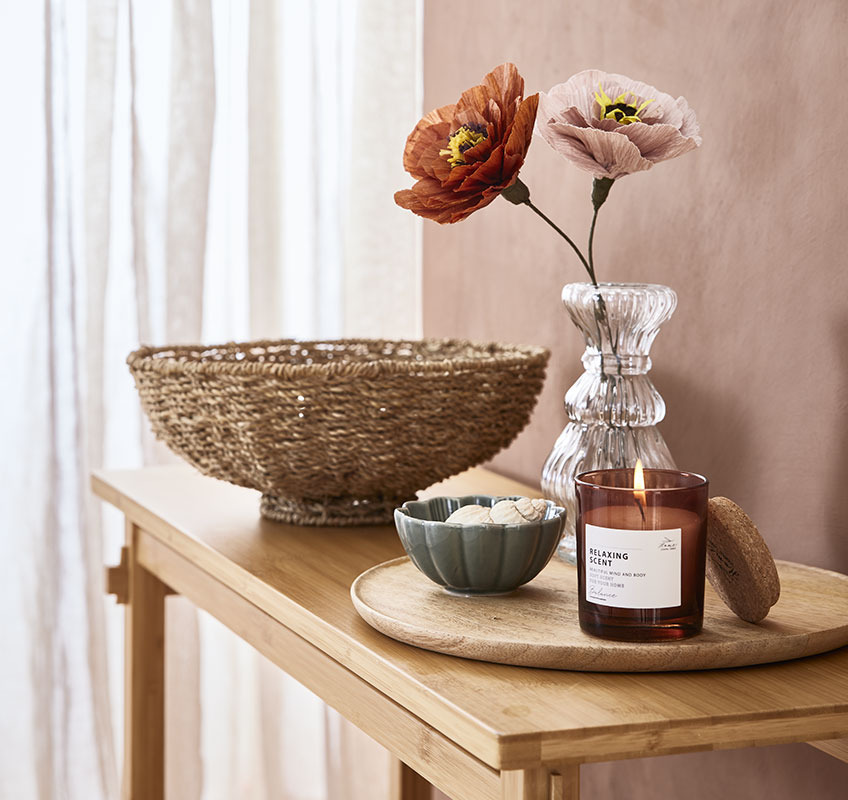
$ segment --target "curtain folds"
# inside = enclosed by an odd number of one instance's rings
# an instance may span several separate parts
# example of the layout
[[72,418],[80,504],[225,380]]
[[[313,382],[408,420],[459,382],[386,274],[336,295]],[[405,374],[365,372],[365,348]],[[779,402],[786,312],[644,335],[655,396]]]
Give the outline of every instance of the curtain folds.
[[[6,254],[0,316],[4,362],[12,377],[1,396],[4,471],[0,489],[0,600],[6,652],[0,662],[0,703],[5,717],[0,749],[0,797],[112,800],[118,796],[122,740],[122,610],[103,597],[102,564],[115,561],[124,536],[120,516],[90,497],[88,477],[91,468],[132,467],[175,460],[150,434],[123,359],[140,343],[214,342],[255,337],[420,336],[418,224],[392,204],[392,191],[408,183],[399,166],[403,143],[420,113],[420,0],[171,0],[48,0],[0,7],[0,72],[11,114],[0,128],[0,157],[5,178],[0,197]],[[214,621],[177,597],[168,608],[168,792],[184,800],[243,797],[291,800],[378,800],[385,792],[386,754]]]

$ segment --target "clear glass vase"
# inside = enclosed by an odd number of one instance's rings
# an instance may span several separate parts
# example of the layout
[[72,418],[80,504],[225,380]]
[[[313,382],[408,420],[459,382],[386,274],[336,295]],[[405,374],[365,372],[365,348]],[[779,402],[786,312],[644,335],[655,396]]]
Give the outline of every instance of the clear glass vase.
[[651,365],[649,351],[662,323],[670,318],[678,302],[674,290],[662,285],[626,283],[601,283],[597,288],[589,283],[573,283],[563,287],[562,300],[571,318],[583,335],[586,345],[582,360],[585,371],[565,394],[565,408],[569,421],[555,443],[542,470],[542,488],[544,496],[567,508],[566,530],[559,551],[560,558],[576,564],[576,543],[575,526],[577,514],[574,477],[588,470],[633,467],[638,458],[648,468],[672,468],[676,466],[657,425],[665,416],[665,403],[648,376]]

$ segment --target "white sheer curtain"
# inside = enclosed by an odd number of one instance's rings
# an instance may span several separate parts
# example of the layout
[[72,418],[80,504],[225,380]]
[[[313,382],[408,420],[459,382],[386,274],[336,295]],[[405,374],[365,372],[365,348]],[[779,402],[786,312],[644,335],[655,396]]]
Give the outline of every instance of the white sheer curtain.
[[[123,358],[141,342],[220,341],[258,337],[413,336],[420,334],[418,229],[413,216],[393,207],[392,192],[406,183],[399,163],[404,139],[419,115],[420,0],[87,0],[0,4],[0,71],[5,111],[0,129],[0,214],[3,250],[0,324],[5,379],[0,393],[2,473],[0,484],[0,602],[4,652],[0,662],[0,798],[117,798],[121,747],[122,611],[102,596],[102,562],[116,559],[123,535],[120,517],[92,499],[87,486],[91,467],[130,467],[174,458],[148,435]],[[174,597],[169,602],[168,790],[174,799],[281,798],[291,800],[376,798],[384,792],[384,753],[210,619]]]

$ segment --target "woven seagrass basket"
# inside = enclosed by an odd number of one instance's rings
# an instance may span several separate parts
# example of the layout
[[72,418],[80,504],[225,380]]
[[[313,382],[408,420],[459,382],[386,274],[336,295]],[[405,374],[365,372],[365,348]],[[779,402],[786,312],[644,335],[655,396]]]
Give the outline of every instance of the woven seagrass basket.
[[262,341],[211,346],[145,347],[130,354],[127,361],[155,435],[204,474],[262,491],[261,513],[268,518],[297,524],[336,525],[378,524],[391,521],[393,509],[428,485],[487,460],[511,442],[528,421],[544,379],[549,352],[539,347],[433,339],[413,341],[355,340],[311,341]]

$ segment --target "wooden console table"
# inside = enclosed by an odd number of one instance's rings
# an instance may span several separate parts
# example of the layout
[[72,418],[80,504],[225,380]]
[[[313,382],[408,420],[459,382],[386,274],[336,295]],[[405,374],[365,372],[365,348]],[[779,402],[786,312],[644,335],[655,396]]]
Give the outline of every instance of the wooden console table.
[[[207,611],[395,755],[394,800],[426,800],[431,782],[455,800],[577,800],[580,763],[698,751],[806,741],[848,762],[848,726],[848,648],[795,662],[721,671],[650,674],[604,674],[539,670],[472,661],[421,650],[384,637],[359,618],[348,596],[351,583],[363,570],[404,553],[392,527],[318,529],[277,524],[260,519],[258,493],[204,477],[185,465],[94,474],[93,491],[125,513],[127,537],[122,564],[107,571],[109,590],[126,603],[125,796],[137,800],[159,800],[164,794],[164,635],[166,594],[179,593]],[[429,494],[530,494],[531,489],[478,468],[432,489]]]

